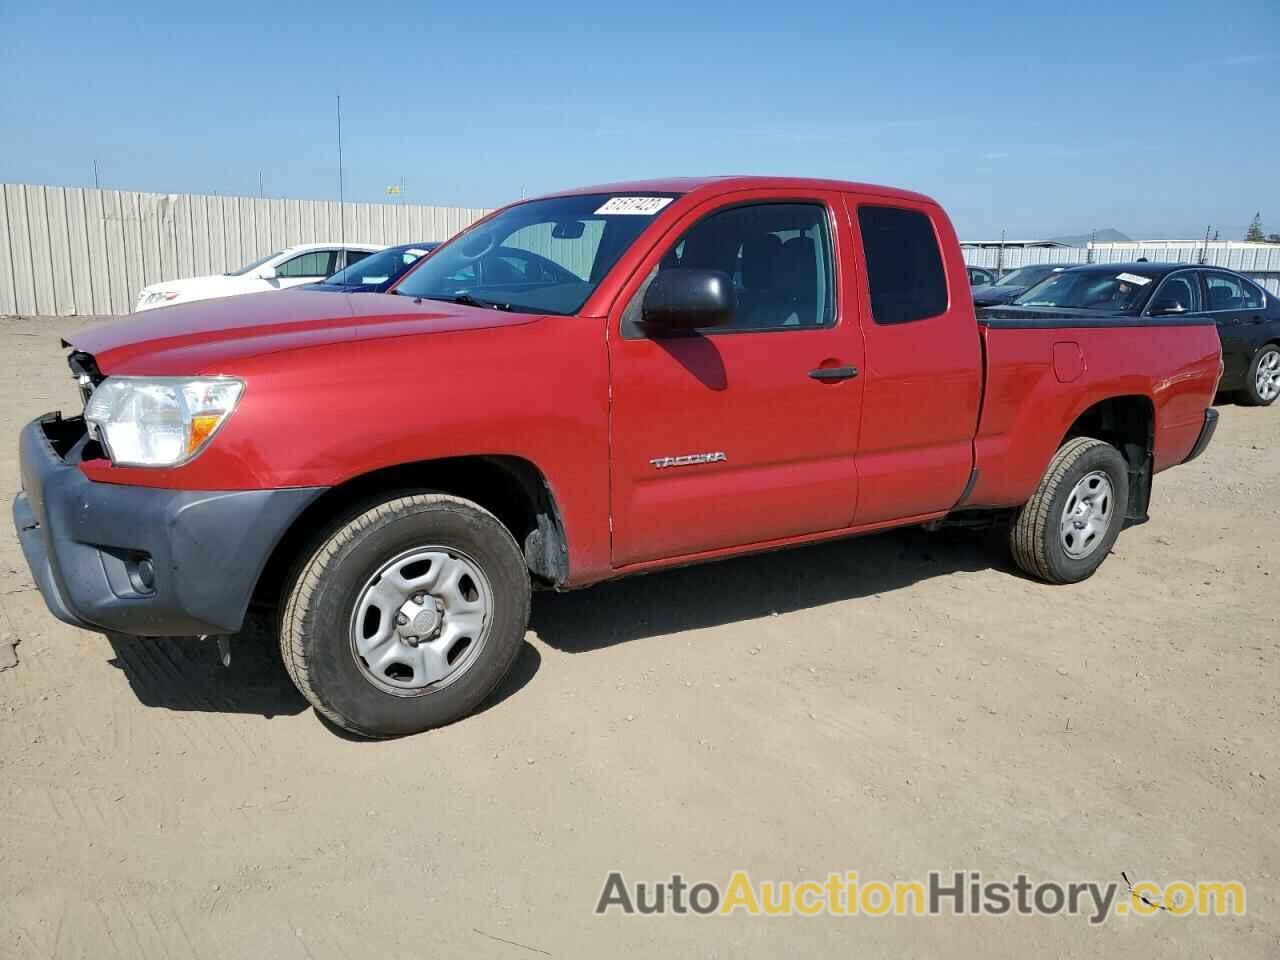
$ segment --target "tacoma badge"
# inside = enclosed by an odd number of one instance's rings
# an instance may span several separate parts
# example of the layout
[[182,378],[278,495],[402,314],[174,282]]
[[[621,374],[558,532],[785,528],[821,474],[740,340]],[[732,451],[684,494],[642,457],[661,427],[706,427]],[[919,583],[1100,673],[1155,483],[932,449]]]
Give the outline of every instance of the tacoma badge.
[[658,469],[681,466],[685,466],[726,461],[727,457],[723,451],[712,452],[672,457],[662,457],[651,459],[649,463]]

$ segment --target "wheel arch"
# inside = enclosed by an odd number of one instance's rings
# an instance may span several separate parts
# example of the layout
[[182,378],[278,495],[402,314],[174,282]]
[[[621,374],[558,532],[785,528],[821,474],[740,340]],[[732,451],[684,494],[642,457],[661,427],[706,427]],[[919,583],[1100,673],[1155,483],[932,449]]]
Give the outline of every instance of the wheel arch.
[[1088,437],[1105,441],[1118,449],[1128,464],[1129,482],[1129,500],[1125,518],[1127,526],[1147,521],[1154,468],[1155,408],[1151,397],[1140,394],[1114,395],[1095,402],[1076,417],[1060,441],[1058,448],[1077,437]]
[[274,547],[259,576],[254,593],[255,602],[274,603],[285,580],[300,555],[315,549],[322,537],[375,502],[395,493],[427,490],[462,497],[492,512],[519,543],[532,578],[541,585],[556,588],[567,584],[569,569],[568,543],[561,515],[552,487],[539,467],[524,458],[506,455],[474,455],[404,463],[361,474],[325,491],[299,514]]

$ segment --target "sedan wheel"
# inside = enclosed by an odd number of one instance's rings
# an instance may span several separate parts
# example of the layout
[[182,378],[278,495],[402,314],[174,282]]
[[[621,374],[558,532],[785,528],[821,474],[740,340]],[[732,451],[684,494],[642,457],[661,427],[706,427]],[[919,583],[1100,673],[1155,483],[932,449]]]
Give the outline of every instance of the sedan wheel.
[[1271,343],[1258,351],[1251,364],[1243,399],[1246,404],[1257,406],[1271,405],[1280,395],[1280,348]]

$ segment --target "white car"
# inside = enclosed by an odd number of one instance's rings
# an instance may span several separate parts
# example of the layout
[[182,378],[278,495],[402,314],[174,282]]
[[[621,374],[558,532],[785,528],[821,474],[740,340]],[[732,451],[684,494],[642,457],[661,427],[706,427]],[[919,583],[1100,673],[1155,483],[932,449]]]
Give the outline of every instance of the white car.
[[350,243],[314,243],[293,246],[254,261],[236,271],[230,273],[159,282],[143,288],[136,301],[135,311],[142,311],[171,304],[288,288],[321,280],[381,249],[381,245]]

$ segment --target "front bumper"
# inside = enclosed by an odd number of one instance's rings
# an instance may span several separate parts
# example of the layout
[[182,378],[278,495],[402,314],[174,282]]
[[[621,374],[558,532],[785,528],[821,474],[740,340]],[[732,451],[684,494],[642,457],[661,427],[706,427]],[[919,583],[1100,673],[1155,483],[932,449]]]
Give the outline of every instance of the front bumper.
[[12,504],[15,526],[33,578],[54,617],[78,627],[148,636],[176,636],[233,633],[241,627],[254,587],[273,548],[304,508],[323,492],[323,487],[241,491],[184,491],[100,483],[89,480],[77,466],[88,440],[81,419],[63,420],[59,414],[48,414],[25,426],[20,436],[21,491]]
[[1219,415],[1217,410],[1211,407],[1206,409],[1204,421],[1202,428],[1192,449],[1182,463],[1188,463],[1200,456],[1208,446],[1213,437],[1217,427]]

